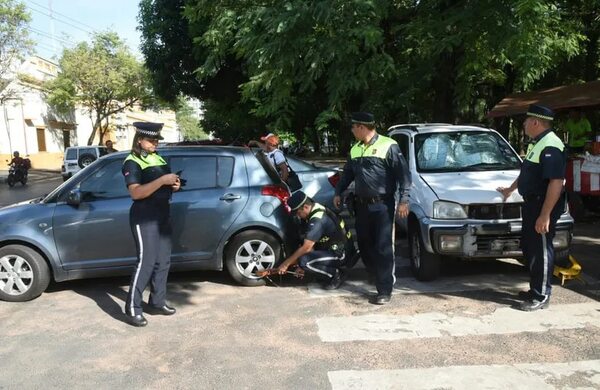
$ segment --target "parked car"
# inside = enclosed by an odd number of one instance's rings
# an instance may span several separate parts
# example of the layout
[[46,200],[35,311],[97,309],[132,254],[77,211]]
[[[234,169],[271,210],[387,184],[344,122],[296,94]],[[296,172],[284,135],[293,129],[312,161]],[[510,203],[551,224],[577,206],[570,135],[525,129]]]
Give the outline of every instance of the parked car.
[[[234,280],[243,285],[251,286],[263,284],[263,280],[255,275],[257,271],[274,266],[297,238],[289,227],[292,221],[283,205],[290,193],[277,180],[273,180],[269,172],[271,165],[262,153],[255,154],[245,147],[175,147],[162,149],[161,154],[169,163],[173,172],[181,171],[181,177],[186,180],[186,185],[173,195],[171,208],[173,232],[172,271],[193,269],[220,270],[226,268]],[[45,197],[0,209],[0,299],[10,301],[25,301],[39,296],[46,288],[51,279],[58,282],[75,279],[127,274],[136,262],[136,252],[129,224],[129,210],[131,201],[121,173],[122,164],[127,154],[120,151],[97,160]]]
[[103,146],[78,146],[76,147],[69,147],[65,150],[63,162],[61,169],[63,180],[67,180],[76,173],[90,164],[97,159],[107,154],[107,148]]
[[333,209],[333,198],[335,194],[335,187],[340,178],[340,171],[339,167],[320,165],[289,156],[286,157],[290,166],[298,175],[303,186],[302,191],[319,203]]
[[[515,191],[504,203],[502,196],[495,188],[510,185],[519,174],[521,159],[506,140],[495,130],[474,126],[435,124],[395,125],[388,130],[389,135],[397,141],[403,154],[407,160],[413,182],[409,193],[410,213],[407,219],[397,219],[397,223],[408,231],[409,251],[412,271],[418,280],[432,280],[439,276],[442,262],[451,257],[467,259],[508,257],[522,259],[522,254],[520,238],[522,221],[521,216],[522,197]],[[566,207],[557,224],[556,233],[553,243],[559,259],[567,257],[572,236],[573,221]]]

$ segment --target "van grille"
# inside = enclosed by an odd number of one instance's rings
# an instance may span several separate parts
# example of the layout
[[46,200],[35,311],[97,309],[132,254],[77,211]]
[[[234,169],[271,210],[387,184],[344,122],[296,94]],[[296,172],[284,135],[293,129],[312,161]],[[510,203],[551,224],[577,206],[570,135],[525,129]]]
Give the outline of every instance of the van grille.
[[468,206],[468,217],[471,219],[483,220],[494,219],[517,219],[521,218],[521,203],[512,203],[508,204],[474,204]]
[[512,234],[514,235],[492,236],[480,236],[482,235],[476,237],[476,245],[478,251],[488,252],[497,251],[499,245],[502,249],[502,251],[521,251],[520,238],[520,234]]

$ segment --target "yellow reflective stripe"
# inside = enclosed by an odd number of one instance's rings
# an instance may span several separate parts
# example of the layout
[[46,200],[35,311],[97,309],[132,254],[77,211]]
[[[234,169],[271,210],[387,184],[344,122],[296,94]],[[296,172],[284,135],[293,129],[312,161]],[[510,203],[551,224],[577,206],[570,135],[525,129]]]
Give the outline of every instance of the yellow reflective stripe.
[[310,219],[315,218],[321,219],[325,213],[325,207],[317,203],[315,203],[311,212],[311,216]]
[[533,145],[529,144],[528,152],[525,160],[535,163],[539,163],[540,155],[543,150],[547,147],[555,147],[562,151],[564,150],[564,145],[558,136],[554,132],[550,132],[537,142]]
[[159,155],[155,153],[151,154],[144,158],[138,157],[133,154],[128,155],[124,162],[129,161],[134,161],[140,166],[142,170],[150,167],[166,165],[165,160]]
[[356,143],[352,148],[350,152],[351,159],[354,159],[364,157],[374,157],[378,158],[385,159],[388,151],[391,146],[397,142],[392,139],[378,134],[378,139],[374,143],[370,145],[366,145],[361,142]]

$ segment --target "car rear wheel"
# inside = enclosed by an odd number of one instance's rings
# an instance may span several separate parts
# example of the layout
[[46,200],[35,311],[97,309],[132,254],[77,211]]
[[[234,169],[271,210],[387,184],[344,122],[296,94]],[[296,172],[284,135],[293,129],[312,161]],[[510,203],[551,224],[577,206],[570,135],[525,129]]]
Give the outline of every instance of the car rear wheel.
[[413,222],[408,229],[408,236],[409,254],[412,273],[419,281],[430,281],[435,279],[440,275],[441,267],[441,258],[439,255],[430,253],[426,250],[423,242],[418,224]]
[[261,231],[252,230],[250,231],[245,231],[235,236],[228,244],[225,250],[225,265],[228,271],[234,280],[239,283],[246,286],[253,286],[264,285],[264,279],[257,276],[256,272],[266,269],[273,268],[281,256],[281,246],[275,237],[265,232]]
[[31,248],[20,245],[8,245],[0,249],[0,299],[5,301],[16,302],[28,301],[37,297],[46,289],[50,281],[50,271],[47,264],[40,254]]
[[90,154],[84,154],[79,157],[78,164],[81,167],[79,168],[84,168],[89,165],[94,161],[96,160],[96,157],[94,155]]

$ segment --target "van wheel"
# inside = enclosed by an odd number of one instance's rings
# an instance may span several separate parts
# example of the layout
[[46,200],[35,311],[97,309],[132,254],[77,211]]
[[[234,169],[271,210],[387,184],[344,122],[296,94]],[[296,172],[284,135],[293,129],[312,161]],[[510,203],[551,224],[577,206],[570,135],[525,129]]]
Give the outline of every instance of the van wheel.
[[225,250],[225,265],[228,271],[234,280],[240,284],[246,286],[257,286],[266,284],[264,279],[257,276],[255,272],[274,267],[281,257],[281,246],[277,240],[271,235],[261,231],[252,230],[245,231],[235,236],[228,244]]
[[89,165],[94,161],[96,160],[96,157],[94,155],[90,154],[84,154],[80,156],[78,160],[78,164],[80,168],[84,168]]
[[20,245],[8,245],[0,249],[0,300],[15,302],[21,302],[28,301],[37,297],[46,289],[50,281],[50,271],[48,265],[39,253],[28,247]]
[[413,275],[420,281],[430,281],[435,279],[440,275],[441,265],[441,258],[439,255],[430,253],[426,251],[420,232],[420,229],[416,223],[411,223],[408,232],[408,241],[410,262]]

